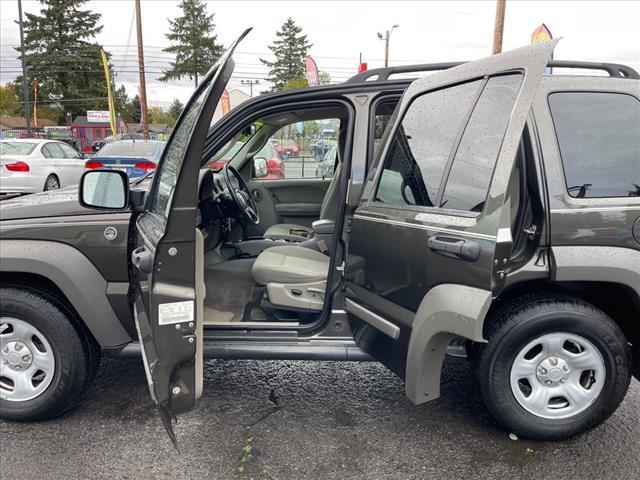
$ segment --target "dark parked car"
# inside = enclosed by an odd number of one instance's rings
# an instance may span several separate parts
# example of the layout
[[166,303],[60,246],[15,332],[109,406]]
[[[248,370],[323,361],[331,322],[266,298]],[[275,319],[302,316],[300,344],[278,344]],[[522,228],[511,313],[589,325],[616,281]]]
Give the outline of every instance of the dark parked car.
[[126,134],[119,134],[115,137],[112,136],[94,141],[91,146],[91,149],[94,153],[99,151],[101,149],[108,143],[119,140],[144,140],[144,135],[137,133],[128,133]]
[[85,164],[85,170],[106,169],[123,171],[132,179],[143,176],[156,169],[159,160],[166,142],[147,140],[120,140],[107,143],[90,159]]
[[[406,396],[417,405],[440,397],[440,369],[447,353],[467,354],[487,407],[505,430],[535,439],[557,439],[579,434],[607,420],[625,396],[632,374],[640,378],[640,130],[640,80],[635,70],[621,65],[549,61],[556,40],[465,64],[439,64],[389,68],[365,72],[342,84],[264,95],[243,103],[211,127],[212,116],[233,64],[230,58],[237,41],[203,80],[184,109],[154,175],[131,187],[124,171],[86,171],[78,192],[60,191],[1,202],[0,416],[14,421],[52,418],[72,408],[94,379],[101,353],[116,356],[142,355],[152,396],[173,441],[172,417],[193,408],[203,391],[203,357],[262,359],[380,360],[405,380]],[[255,156],[273,134],[288,124],[322,118],[340,120],[336,171],[332,178],[265,180],[253,176]],[[207,166],[237,135],[259,120],[262,128],[245,138],[245,147],[217,173]],[[610,76],[542,75],[546,66],[605,70]],[[379,143],[376,116],[387,115],[394,104],[397,109]],[[417,80],[389,79],[390,74],[441,70]]]

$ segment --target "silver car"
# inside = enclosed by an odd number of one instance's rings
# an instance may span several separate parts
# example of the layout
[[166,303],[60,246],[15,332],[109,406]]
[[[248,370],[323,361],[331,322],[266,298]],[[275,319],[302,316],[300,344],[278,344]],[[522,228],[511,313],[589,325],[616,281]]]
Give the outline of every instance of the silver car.
[[82,155],[69,145],[61,141],[37,139],[12,139],[0,141],[0,194],[22,194],[40,192],[78,184],[80,177],[84,170],[84,161]]

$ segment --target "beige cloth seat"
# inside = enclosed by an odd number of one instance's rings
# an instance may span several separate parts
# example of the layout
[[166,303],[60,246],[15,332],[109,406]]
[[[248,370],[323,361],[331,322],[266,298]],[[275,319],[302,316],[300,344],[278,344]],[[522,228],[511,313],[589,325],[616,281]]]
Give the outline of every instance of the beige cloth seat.
[[255,281],[260,284],[265,286],[267,296],[271,304],[286,309],[321,311],[323,307],[330,259],[329,257],[318,251],[295,245],[288,246],[284,245],[270,248],[262,252],[257,258],[252,267],[252,274]]
[[330,258],[319,251],[293,245],[271,247],[259,255],[253,265],[252,270],[253,277],[257,283],[264,285],[271,283],[293,284],[326,281],[329,266]]

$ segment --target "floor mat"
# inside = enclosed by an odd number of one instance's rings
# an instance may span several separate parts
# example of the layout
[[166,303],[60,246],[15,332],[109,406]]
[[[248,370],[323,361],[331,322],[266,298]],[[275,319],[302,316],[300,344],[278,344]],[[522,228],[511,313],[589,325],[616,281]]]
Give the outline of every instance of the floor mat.
[[237,322],[242,321],[245,305],[250,301],[250,293],[255,283],[251,275],[251,271],[229,271],[205,269],[204,276],[206,288],[206,297],[204,301],[204,324],[223,322]]

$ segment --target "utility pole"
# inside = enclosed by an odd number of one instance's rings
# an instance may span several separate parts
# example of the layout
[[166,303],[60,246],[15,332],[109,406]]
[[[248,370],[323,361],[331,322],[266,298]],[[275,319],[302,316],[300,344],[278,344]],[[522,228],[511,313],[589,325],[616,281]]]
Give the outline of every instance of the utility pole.
[[384,66],[388,68],[389,50],[389,43],[391,34],[395,28],[397,28],[400,26],[398,24],[394,24],[390,30],[387,30],[385,35],[383,36],[379,31],[377,34],[378,38],[385,41],[385,57]]
[[496,9],[496,14],[494,28],[493,49],[492,54],[499,54],[502,50],[504,24],[506,0],[497,0]]
[[26,70],[26,60],[24,38],[22,5],[22,1],[18,0],[19,20],[19,25],[21,48],[22,78],[24,108],[24,114],[28,137],[32,137],[32,133],[30,121],[30,117],[29,98],[27,77]]
[[258,85],[260,82],[260,81],[256,79],[257,80],[241,80],[241,84],[245,85],[249,85],[250,91],[250,96],[253,97],[253,87],[254,85]]
[[146,91],[146,86],[144,60],[141,14],[141,9],[140,0],[135,0],[136,23],[137,31],[138,55],[139,71],[140,93],[140,106],[142,119],[142,128],[144,139],[149,139],[148,115]]

